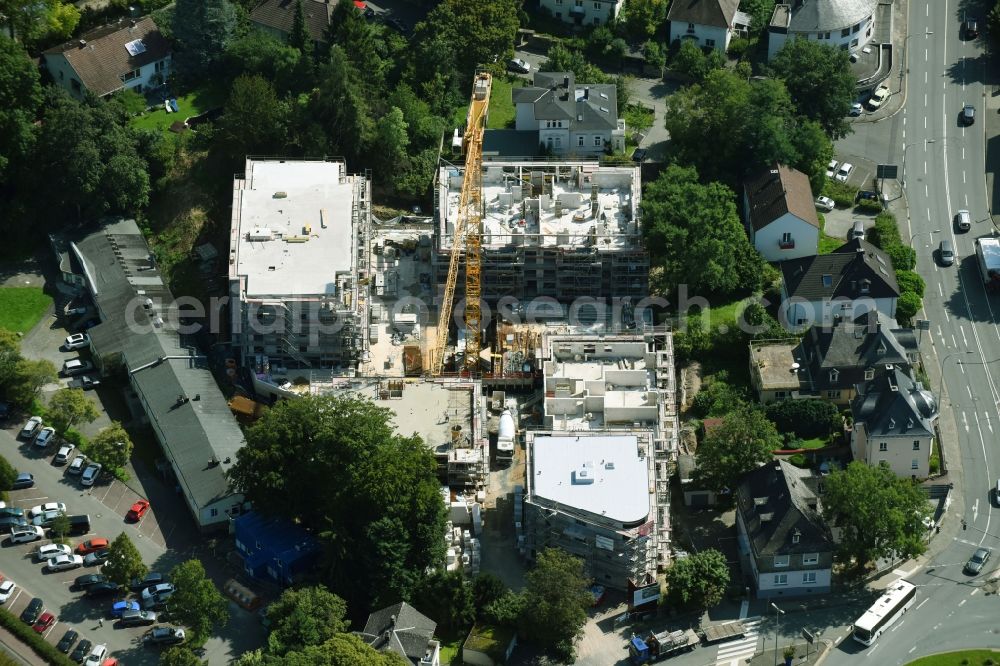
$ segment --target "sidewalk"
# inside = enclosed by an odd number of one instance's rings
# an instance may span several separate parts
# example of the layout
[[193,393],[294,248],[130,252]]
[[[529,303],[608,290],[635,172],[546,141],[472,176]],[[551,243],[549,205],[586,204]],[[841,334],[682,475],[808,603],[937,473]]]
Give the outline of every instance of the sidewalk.
[[[827,641],[817,641],[814,645],[809,645],[804,642],[795,644],[796,652],[792,662],[793,666],[813,666],[822,660],[831,647]],[[776,663],[782,665],[786,663],[783,653],[785,645],[779,645],[777,660],[775,662],[775,652],[772,641],[771,649],[766,649],[761,653],[755,655],[749,662],[749,666],[772,666]]]
[[905,58],[905,52],[907,44],[908,0],[898,0],[894,5],[892,21],[892,40],[893,50],[892,63],[888,76],[882,83],[889,87],[891,94],[879,109],[872,111],[868,111],[867,100],[863,102],[864,108],[862,115],[855,118],[853,123],[877,123],[893,116],[902,109],[906,101]]
[[0,650],[8,655],[18,663],[30,666],[47,666],[47,662],[35,654],[27,645],[23,643],[9,631],[5,627],[0,627]]

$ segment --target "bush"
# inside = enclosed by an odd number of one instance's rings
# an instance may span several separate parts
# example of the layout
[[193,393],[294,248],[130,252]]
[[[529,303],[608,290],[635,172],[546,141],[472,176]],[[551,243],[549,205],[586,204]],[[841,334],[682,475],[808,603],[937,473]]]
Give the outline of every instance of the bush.
[[4,457],[0,456],[0,491],[6,491],[11,489],[14,481],[17,476],[17,470]]
[[889,245],[902,243],[895,216],[887,212],[883,212],[876,216],[874,225],[870,233],[871,243],[885,251]]
[[5,628],[23,643],[30,647],[32,651],[49,664],[57,666],[75,666],[73,662],[65,655],[58,651],[54,645],[50,644],[32,629],[31,625],[26,624],[6,609],[0,607],[0,625]]
[[920,309],[922,304],[921,299],[916,293],[910,292],[904,292],[897,301],[896,318],[899,323],[904,325],[908,324]]
[[835,405],[824,400],[804,399],[787,400],[771,403],[764,409],[767,416],[781,432],[793,432],[798,438],[809,439],[828,436],[840,427],[841,419],[838,409]]
[[914,249],[900,243],[895,244],[891,244],[888,248],[884,248],[884,250],[892,262],[894,269],[906,271],[913,270],[916,263],[916,253]]
[[846,184],[832,179],[827,179],[823,189],[822,194],[831,198],[838,207],[849,207],[854,204],[858,189]]
[[879,213],[883,211],[883,207],[880,201],[868,199],[862,199],[855,204],[857,209],[862,212],[868,212]]
[[722,371],[707,379],[692,401],[691,413],[698,418],[723,416],[745,401],[746,396],[741,390],[727,383],[728,377],[726,372]]
[[922,277],[912,270],[897,270],[896,275],[899,288],[901,292],[912,292],[917,294],[918,296],[923,297],[925,290],[925,282]]
[[750,41],[748,39],[740,37],[733,37],[727,49],[727,54],[729,58],[737,60],[742,59],[749,49],[750,45]]

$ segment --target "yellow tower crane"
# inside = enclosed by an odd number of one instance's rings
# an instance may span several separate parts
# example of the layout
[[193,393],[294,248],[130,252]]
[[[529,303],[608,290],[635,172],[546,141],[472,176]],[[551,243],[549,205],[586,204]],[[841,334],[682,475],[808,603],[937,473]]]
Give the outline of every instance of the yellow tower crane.
[[492,79],[488,72],[478,72],[475,77],[464,137],[465,169],[460,197],[454,224],[453,242],[445,291],[439,314],[435,347],[432,351],[431,374],[437,376],[441,374],[444,360],[454,299],[460,258],[465,249],[465,311],[464,318],[466,333],[465,366],[473,373],[478,371],[481,346],[481,244],[482,222],[482,186],[481,179],[483,138],[488,110]]

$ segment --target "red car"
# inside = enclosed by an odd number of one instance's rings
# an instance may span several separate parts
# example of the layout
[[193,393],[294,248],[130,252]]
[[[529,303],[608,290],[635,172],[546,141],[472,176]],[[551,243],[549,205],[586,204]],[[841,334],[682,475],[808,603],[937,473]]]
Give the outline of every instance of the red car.
[[94,538],[84,542],[80,543],[75,550],[76,553],[80,555],[86,555],[93,552],[104,549],[109,548],[109,540],[105,538]]
[[55,622],[55,616],[50,612],[45,612],[36,621],[33,626],[34,631],[40,634],[52,627]]
[[142,499],[135,502],[131,507],[126,516],[126,520],[137,522],[147,513],[150,508],[150,503],[146,500]]

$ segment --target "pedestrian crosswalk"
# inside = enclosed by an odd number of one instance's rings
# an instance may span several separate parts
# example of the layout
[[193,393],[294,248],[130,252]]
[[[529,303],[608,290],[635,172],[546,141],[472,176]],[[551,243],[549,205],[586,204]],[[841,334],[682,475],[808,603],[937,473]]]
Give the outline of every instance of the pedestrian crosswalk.
[[745,665],[750,658],[756,653],[758,644],[762,619],[758,616],[742,620],[746,632],[743,638],[719,644],[716,666],[734,666]]

